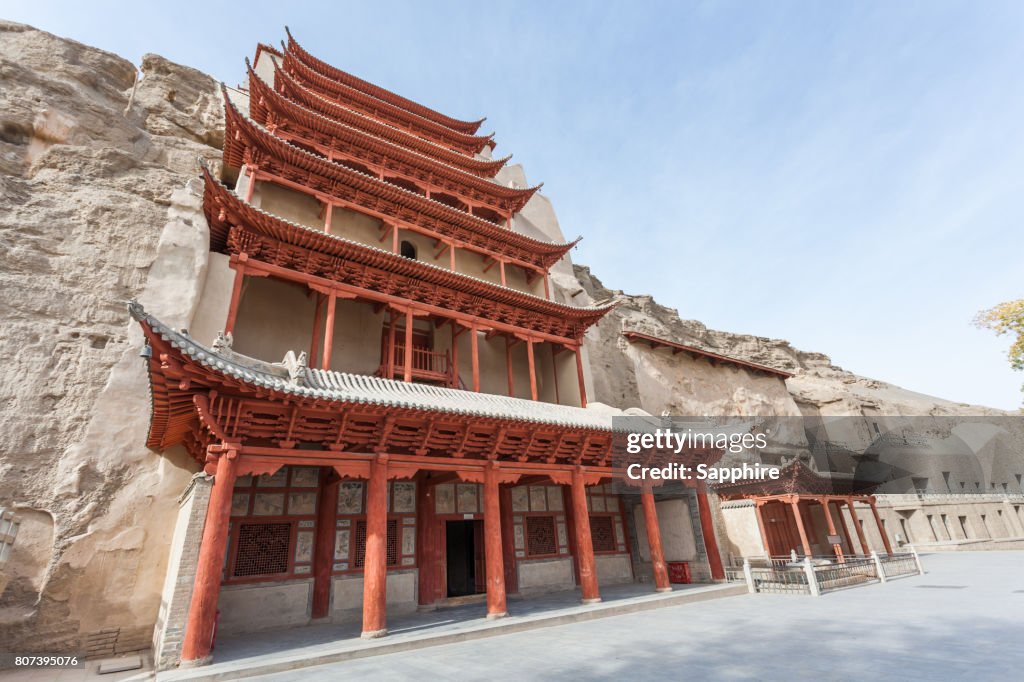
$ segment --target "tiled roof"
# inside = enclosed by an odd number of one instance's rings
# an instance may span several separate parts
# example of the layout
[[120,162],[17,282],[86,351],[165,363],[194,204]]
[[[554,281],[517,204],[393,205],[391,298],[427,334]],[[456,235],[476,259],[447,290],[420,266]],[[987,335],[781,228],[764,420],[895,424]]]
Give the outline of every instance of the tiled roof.
[[141,304],[133,302],[128,305],[131,316],[184,355],[213,371],[253,386],[300,397],[341,403],[374,405],[541,424],[610,432],[612,428],[612,419],[606,411],[553,404],[497,395],[404,382],[363,375],[292,366],[292,372],[283,364],[273,364],[238,354],[226,349],[214,350],[198,342],[186,333],[172,329],[144,310]]
[[525,188],[508,187],[428,155],[379,137],[323,115],[285,97],[258,76],[246,60],[249,77],[252,107],[251,118],[264,125],[265,117],[256,116],[256,111],[266,111],[272,107],[284,111],[285,115],[314,130],[370,150],[398,156],[429,172],[437,173],[471,189],[503,199],[514,199],[514,213],[518,211],[543,185]]
[[485,119],[466,121],[453,118],[419,103],[408,99],[382,87],[359,78],[327,63],[317,58],[304,49],[295,39],[286,25],[285,29],[288,40],[286,49],[310,67],[326,76],[343,84],[420,116],[467,134],[475,134]]
[[[477,216],[415,193],[367,174],[325,159],[271,134],[266,128],[239,111],[228,96],[226,88],[222,88],[225,104],[226,126],[228,137],[225,143],[224,162],[239,167],[243,165],[244,147],[249,144],[287,164],[294,165],[299,171],[324,178],[325,182],[337,182],[387,200],[396,202],[405,208],[482,238],[535,254],[552,256],[552,265],[582,238],[562,244],[539,240],[497,225]],[[472,242],[469,235],[461,237],[462,241]]]
[[743,368],[755,372],[775,376],[784,380],[793,376],[793,373],[752,362],[726,356],[703,349],[662,338],[639,332],[626,330],[622,335],[631,341],[640,341],[648,344],[651,348],[662,347],[671,349],[673,355],[679,352],[684,352],[692,356],[706,358],[713,363],[723,363]]
[[376,265],[403,274],[411,274],[430,282],[447,284],[460,291],[469,291],[503,303],[511,302],[542,313],[574,317],[594,317],[593,321],[611,310],[615,305],[589,306],[577,306],[564,304],[471,275],[451,270],[427,262],[407,258],[378,247],[349,239],[282,218],[246,202],[214,178],[204,160],[199,160],[203,173],[207,213],[213,238],[223,244],[228,235],[217,234],[218,221],[214,219],[213,206],[222,207],[226,202],[244,218],[246,225],[289,243],[336,255],[367,254],[358,262]]
[[344,106],[306,87],[286,73],[275,58],[271,62],[274,72],[273,88],[291,101],[295,101],[308,109],[317,111],[331,120],[342,121],[376,135],[411,149],[416,149],[433,158],[444,158],[451,164],[466,168],[471,171],[478,171],[491,178],[512,158],[512,154],[496,159],[485,159],[467,155],[461,152],[454,150],[385,122]]

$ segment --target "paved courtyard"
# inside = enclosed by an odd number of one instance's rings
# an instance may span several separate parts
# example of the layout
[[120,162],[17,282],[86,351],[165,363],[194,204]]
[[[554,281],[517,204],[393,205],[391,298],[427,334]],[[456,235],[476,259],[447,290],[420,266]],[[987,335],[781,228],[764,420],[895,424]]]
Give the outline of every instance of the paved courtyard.
[[282,682],[348,679],[401,680],[449,678],[463,680],[604,679],[686,679],[875,680],[1022,679],[1024,665],[1024,552],[974,552],[924,555],[927,574],[820,596],[750,595],[655,610],[311,668],[257,678]]

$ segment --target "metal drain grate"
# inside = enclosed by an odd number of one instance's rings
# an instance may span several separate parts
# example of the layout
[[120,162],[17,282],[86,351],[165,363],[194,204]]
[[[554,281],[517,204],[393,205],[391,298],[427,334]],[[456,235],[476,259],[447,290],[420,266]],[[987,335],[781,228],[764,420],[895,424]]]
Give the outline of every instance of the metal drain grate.
[[964,589],[968,586],[964,585],[918,585],[918,588],[944,589]]

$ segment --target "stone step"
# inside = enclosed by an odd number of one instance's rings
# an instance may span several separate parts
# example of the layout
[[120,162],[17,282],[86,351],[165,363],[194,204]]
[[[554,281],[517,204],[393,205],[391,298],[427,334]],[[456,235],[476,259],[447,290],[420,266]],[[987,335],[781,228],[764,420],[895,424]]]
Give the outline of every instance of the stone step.
[[389,638],[365,641],[350,639],[338,642],[336,650],[320,649],[315,653],[302,655],[284,651],[275,654],[213,664],[204,667],[167,671],[156,674],[158,682],[233,680],[376,656],[399,653],[448,644],[485,638],[663,608],[747,594],[747,586],[742,584],[723,584],[588,605],[581,605],[546,613],[488,621],[481,620],[478,626],[457,631],[413,636],[396,635]]

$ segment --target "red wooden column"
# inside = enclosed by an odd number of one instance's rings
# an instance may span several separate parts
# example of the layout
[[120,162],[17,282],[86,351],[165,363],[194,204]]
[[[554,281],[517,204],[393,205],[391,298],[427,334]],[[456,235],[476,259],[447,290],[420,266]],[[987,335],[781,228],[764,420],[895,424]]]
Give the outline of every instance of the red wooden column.
[[324,231],[329,234],[331,233],[331,226],[333,214],[333,203],[329,202],[325,202],[325,207]]
[[755,511],[763,545],[767,556],[771,556],[771,545],[767,533],[765,521],[763,516],[762,507],[763,505],[761,501],[755,501]]
[[235,276],[224,329],[225,334],[232,333],[236,322],[240,298],[244,283],[246,264],[248,257],[246,253],[240,253],[237,258],[235,265]]
[[799,498],[790,501],[791,508],[795,519],[805,556],[809,557],[812,556],[812,552],[806,531],[804,525],[799,504]]
[[[837,536],[837,531],[832,516],[829,503],[827,497],[819,499],[819,503],[822,507],[824,512],[827,524],[828,532],[830,536]],[[837,560],[841,563],[845,562],[842,550],[842,545],[835,542],[832,546]]]
[[251,204],[254,192],[257,174],[257,168],[251,165],[247,167],[248,173],[248,181],[246,189],[245,199],[244,200],[246,204]]
[[453,388],[460,388],[458,341],[457,324],[451,320],[451,355]]
[[318,497],[317,520],[313,569],[314,581],[312,607],[312,618],[322,618],[329,615],[334,553],[337,503],[339,481],[331,468],[321,467],[320,488]]
[[476,326],[468,328],[471,335],[471,351],[472,369],[473,389],[476,393],[480,391],[479,351],[478,344],[478,334]]
[[411,308],[408,308],[405,315],[406,320],[405,339],[404,364],[405,364],[403,381],[407,382],[412,382],[413,344],[413,313]]
[[528,363],[531,393],[531,399],[535,401],[538,399],[538,394],[534,348],[534,343],[533,339],[526,339],[527,349]]
[[888,537],[877,510],[875,499],[873,497],[869,499],[869,503],[886,551],[889,555],[894,554]]
[[199,553],[196,573],[182,649],[182,663],[199,665],[209,661],[212,644],[227,541],[233,491],[236,476],[237,450],[224,447],[218,455],[213,486],[209,501]]
[[497,466],[495,462],[489,462],[484,468],[484,523],[487,607],[487,619],[494,619],[507,616],[506,595],[501,525],[501,515]]
[[572,558],[574,578],[576,584],[580,584],[579,555],[579,550],[577,546],[577,536],[575,528],[575,524],[574,501],[572,495],[572,489],[571,485],[560,485],[565,512],[567,531],[568,537],[571,539],[569,545],[570,554]]
[[862,528],[858,518],[856,512],[852,498],[847,498],[846,503],[850,512],[852,524],[853,524],[855,529],[864,555],[871,554]]
[[511,397],[515,397],[512,358],[512,337],[506,334],[506,360],[507,372],[508,394]]
[[706,486],[703,481],[698,481],[697,497],[702,533],[712,578],[716,580],[725,580],[725,574],[716,538],[710,506],[707,497]]
[[587,400],[583,367],[581,354],[582,350],[581,345],[578,345],[575,350],[575,356],[578,376],[579,388],[580,405],[585,408],[587,405]]
[[661,592],[672,591],[665,562],[655,501],[650,487],[644,487],[641,497],[650,552],[653,568],[656,591]]
[[842,501],[835,501],[835,510],[839,524],[842,533],[851,554],[856,554],[856,549],[853,543],[852,538],[845,520],[842,513]]
[[500,500],[503,548],[506,593],[518,593],[518,578],[516,572],[516,565],[514,545],[513,518],[510,487],[500,488]]
[[396,328],[397,314],[393,311],[389,311],[389,324],[386,369],[386,378],[390,379],[394,379],[394,360],[395,348]]
[[324,345],[322,354],[321,369],[330,369],[333,341],[335,315],[337,295],[334,291],[330,291],[328,298],[324,337]]
[[362,639],[378,638],[386,635],[387,525],[387,455],[379,454],[370,464],[370,477],[367,484],[366,542],[365,547]]
[[553,344],[549,346],[551,352],[550,353],[552,367],[553,385],[555,396],[555,404],[561,404],[560,401],[558,374],[557,359],[556,346]]
[[419,588],[418,593],[418,601],[420,605],[431,605],[441,598],[438,577],[441,566],[441,543],[439,522],[436,517],[436,508],[435,485],[431,485],[429,477],[423,476],[417,483],[417,532],[418,538],[417,555]]
[[601,602],[596,570],[584,481],[581,467],[576,467],[572,472],[571,491],[577,553],[582,601],[585,604]]
[[309,356],[310,362],[314,365],[319,354],[321,318],[323,311],[323,297],[317,290],[311,290],[315,301],[314,316],[312,334]]

